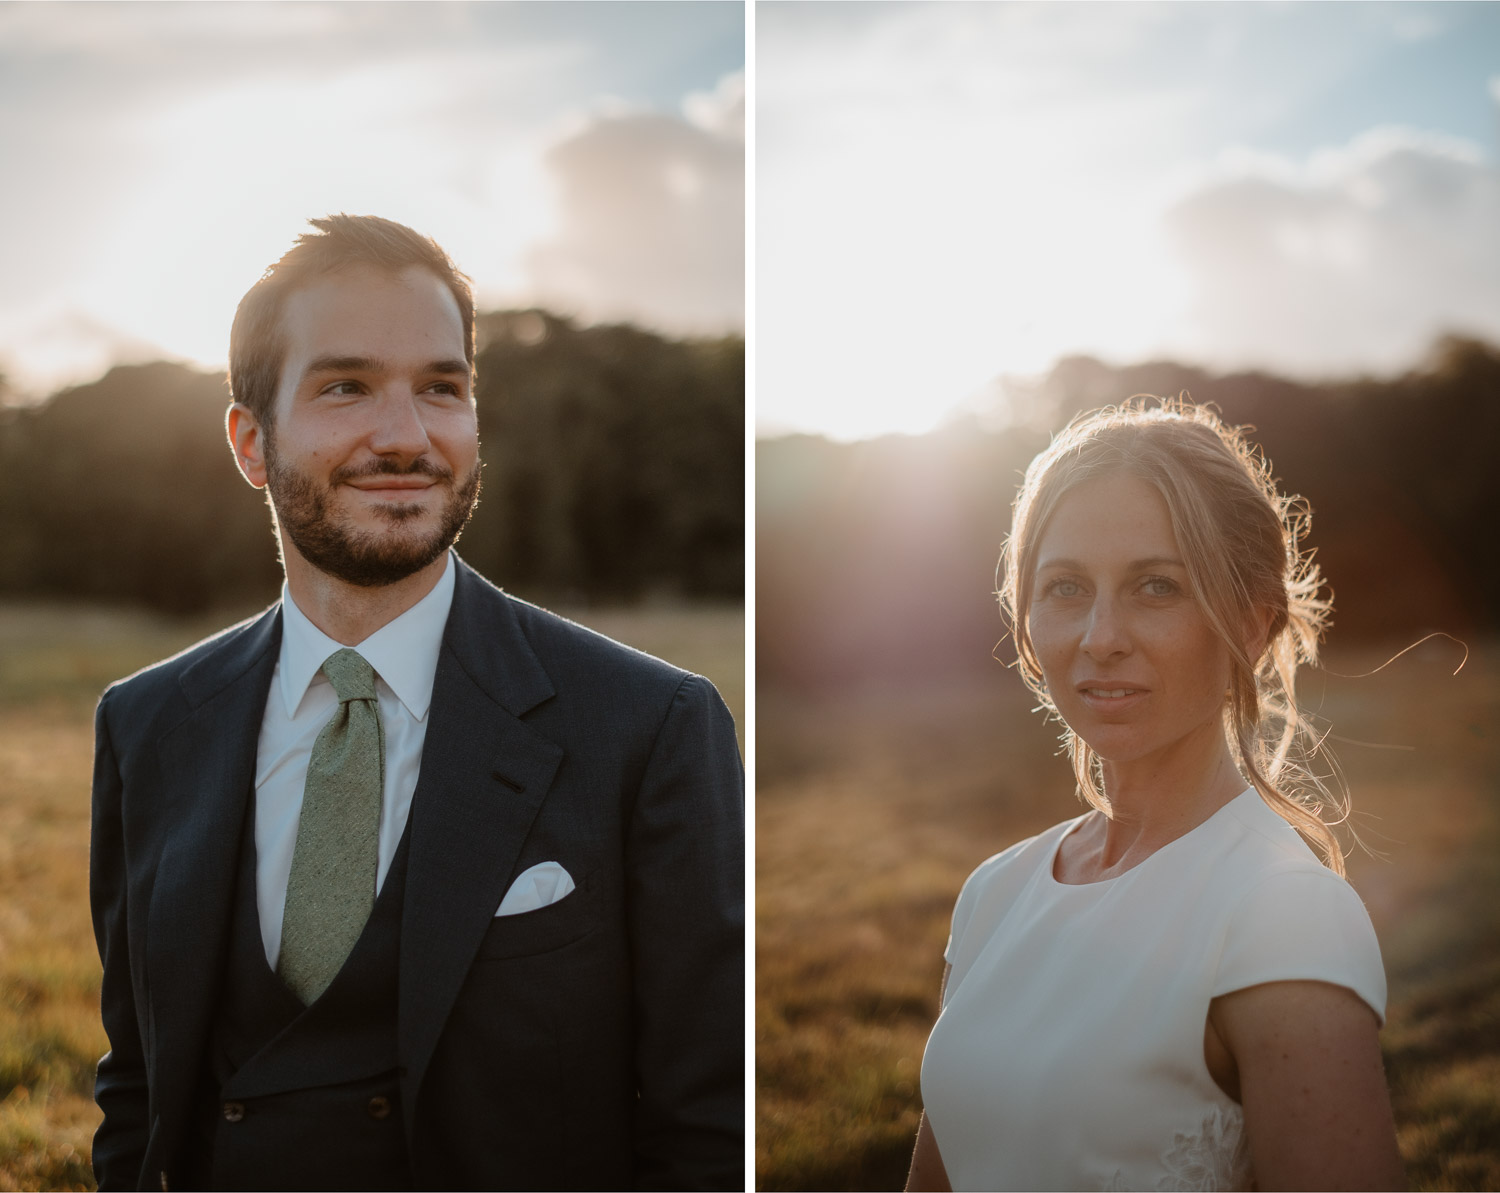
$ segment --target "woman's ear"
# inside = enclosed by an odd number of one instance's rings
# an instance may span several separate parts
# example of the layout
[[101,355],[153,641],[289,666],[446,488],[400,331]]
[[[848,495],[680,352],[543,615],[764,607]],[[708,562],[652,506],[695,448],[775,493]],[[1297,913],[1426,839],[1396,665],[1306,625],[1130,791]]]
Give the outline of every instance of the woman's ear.
[[1258,661],[1268,646],[1275,613],[1269,608],[1263,606],[1250,609],[1245,618],[1243,644],[1247,655],[1253,662]]

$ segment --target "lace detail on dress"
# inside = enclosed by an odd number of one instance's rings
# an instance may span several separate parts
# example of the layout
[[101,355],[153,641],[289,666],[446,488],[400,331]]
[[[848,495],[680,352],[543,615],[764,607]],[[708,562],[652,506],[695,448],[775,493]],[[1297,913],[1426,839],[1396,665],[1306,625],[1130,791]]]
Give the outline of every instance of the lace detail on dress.
[[[1248,1190],[1252,1182],[1248,1145],[1244,1135],[1243,1113],[1237,1106],[1227,1110],[1215,1108],[1206,1115],[1197,1134],[1175,1133],[1172,1147],[1160,1157],[1167,1174],[1153,1187],[1160,1193],[1176,1193],[1180,1191],[1204,1191],[1210,1193],[1226,1190]],[[1131,1189],[1133,1185],[1127,1184],[1122,1170],[1118,1170],[1105,1189],[1111,1191]]]

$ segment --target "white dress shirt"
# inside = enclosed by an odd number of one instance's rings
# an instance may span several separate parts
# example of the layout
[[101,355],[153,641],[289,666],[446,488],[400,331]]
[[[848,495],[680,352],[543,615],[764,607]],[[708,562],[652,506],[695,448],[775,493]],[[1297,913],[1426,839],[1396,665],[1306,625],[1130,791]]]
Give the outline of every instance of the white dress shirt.
[[[311,751],[319,733],[339,704],[332,685],[320,669],[325,659],[344,647],[319,630],[296,605],[284,584],[282,595],[282,639],[259,736],[255,782],[255,825],[257,901],[266,959],[273,970],[277,964],[286,896]],[[373,667],[385,745],[385,756],[376,893],[384,881],[405,828],[419,770],[440,647],[453,596],[456,573],[450,551],[443,575],[431,592],[418,603],[353,647]]]

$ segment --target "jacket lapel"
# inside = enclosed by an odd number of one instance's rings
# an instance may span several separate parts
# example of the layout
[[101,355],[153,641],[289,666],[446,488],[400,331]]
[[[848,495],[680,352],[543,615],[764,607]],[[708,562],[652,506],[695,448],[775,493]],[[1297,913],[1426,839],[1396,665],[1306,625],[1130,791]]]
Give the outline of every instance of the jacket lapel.
[[193,1089],[224,953],[242,829],[253,785],[259,731],[280,642],[279,605],[245,628],[227,635],[222,645],[184,671],[179,681],[190,712],[159,739],[161,845],[148,913],[146,956],[152,1035],[150,1086],[157,1092],[157,1111],[169,1132],[176,1132]]
[[[402,1080],[402,1103],[414,1108],[421,1081],[452,1006],[513,872],[522,846],[563,757],[563,749],[524,723],[520,716],[553,695],[552,686],[520,628],[507,598],[460,562],[452,606],[439,659],[418,784],[411,808],[409,868],[402,926],[399,989],[398,1051],[405,1071]],[[407,1113],[408,1138],[416,1115]]]

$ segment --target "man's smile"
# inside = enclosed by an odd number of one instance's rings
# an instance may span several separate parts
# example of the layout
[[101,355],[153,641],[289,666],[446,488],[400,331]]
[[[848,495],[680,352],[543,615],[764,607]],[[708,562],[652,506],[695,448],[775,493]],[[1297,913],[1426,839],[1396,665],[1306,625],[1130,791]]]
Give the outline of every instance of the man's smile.
[[433,478],[419,475],[409,476],[385,475],[351,480],[343,483],[364,493],[378,498],[394,500],[408,500],[436,487],[437,483]]

